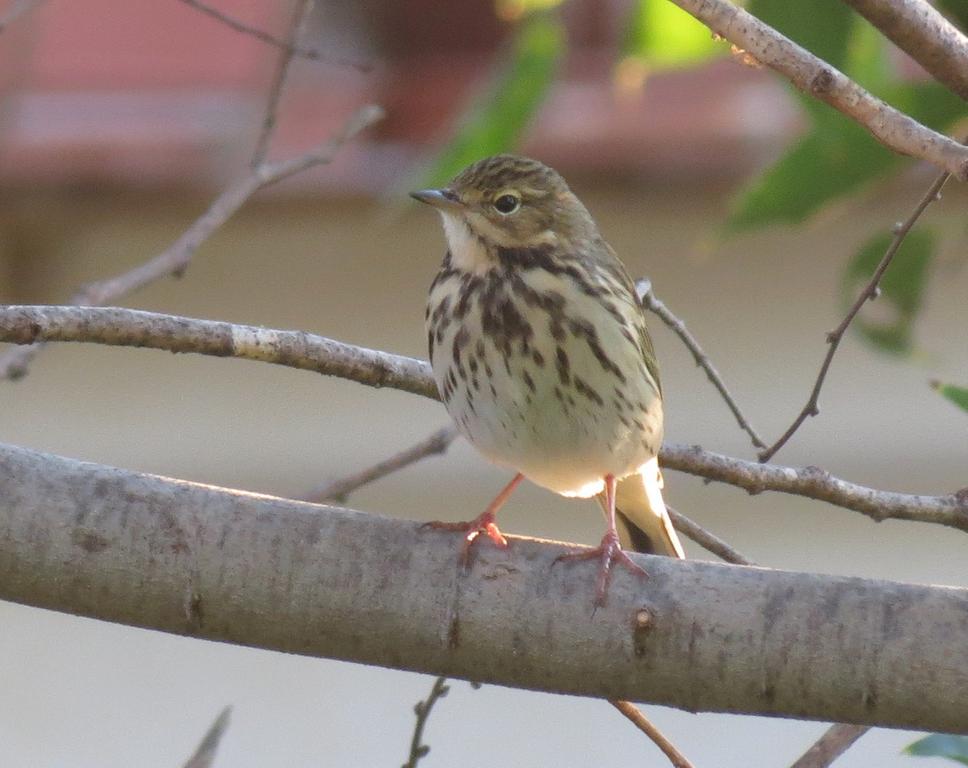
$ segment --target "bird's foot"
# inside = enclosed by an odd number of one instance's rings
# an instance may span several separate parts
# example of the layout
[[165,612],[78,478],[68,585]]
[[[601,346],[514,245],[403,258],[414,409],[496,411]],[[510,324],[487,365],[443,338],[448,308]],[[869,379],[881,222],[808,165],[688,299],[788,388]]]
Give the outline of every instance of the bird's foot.
[[503,549],[508,547],[508,542],[497,526],[495,520],[495,514],[492,510],[488,509],[471,521],[453,523],[449,522],[435,521],[426,523],[421,527],[449,531],[457,531],[465,533],[459,560],[464,569],[468,566],[471,547],[482,533],[488,536],[498,547]]
[[592,560],[597,560],[599,564],[595,605],[602,608],[606,602],[608,586],[610,581],[612,565],[617,562],[622,564],[633,573],[643,578],[648,578],[648,573],[630,558],[628,554],[621,548],[617,533],[609,530],[596,548],[556,556],[554,563],[561,561]]

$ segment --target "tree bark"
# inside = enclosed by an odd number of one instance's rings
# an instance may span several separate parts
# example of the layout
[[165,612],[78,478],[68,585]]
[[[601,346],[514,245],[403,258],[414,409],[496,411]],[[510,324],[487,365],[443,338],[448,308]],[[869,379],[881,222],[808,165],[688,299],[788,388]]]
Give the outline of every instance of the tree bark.
[[[416,523],[124,471],[0,445],[0,599],[189,636],[532,689],[607,698],[645,701],[693,710],[764,714],[961,733],[968,731],[968,589],[915,585],[640,556],[651,577],[645,582],[621,568],[615,572],[607,606],[594,612],[595,564],[553,563],[562,546],[515,537],[507,551],[480,543],[468,574],[457,569],[458,535],[423,529]],[[472,510],[456,508],[449,517],[466,518]]]

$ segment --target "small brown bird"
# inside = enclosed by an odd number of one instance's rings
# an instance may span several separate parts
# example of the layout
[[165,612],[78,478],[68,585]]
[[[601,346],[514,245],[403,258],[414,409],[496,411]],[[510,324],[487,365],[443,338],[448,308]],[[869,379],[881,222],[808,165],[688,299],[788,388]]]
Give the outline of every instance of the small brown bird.
[[641,304],[624,266],[600,234],[592,217],[558,173],[534,159],[500,154],[469,166],[445,188],[416,191],[412,196],[440,211],[449,249],[430,290],[426,315],[430,358],[437,385],[447,409],[465,438],[489,459],[518,473],[478,517],[467,523],[435,523],[437,527],[467,531],[461,557],[465,563],[470,545],[484,532],[501,548],[508,544],[495,523],[495,514],[523,478],[567,497],[597,497],[607,517],[607,530],[598,548],[563,557],[599,560],[597,603],[605,602],[612,563],[618,561],[641,575],[645,572],[622,551],[622,544],[641,551],[683,558],[683,550],[669,519],[661,494],[662,481],[656,458],[663,436],[663,409],[658,367]]

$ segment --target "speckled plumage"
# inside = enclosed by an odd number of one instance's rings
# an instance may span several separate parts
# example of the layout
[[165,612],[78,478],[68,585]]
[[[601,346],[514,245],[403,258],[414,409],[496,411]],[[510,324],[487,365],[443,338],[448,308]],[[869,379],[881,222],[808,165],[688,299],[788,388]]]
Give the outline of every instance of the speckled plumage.
[[[414,195],[440,209],[449,248],[429,293],[426,318],[429,350],[434,374],[444,403],[463,435],[485,456],[562,495],[586,497],[601,493],[607,477],[630,478],[640,486],[652,483],[655,496],[661,483],[655,458],[662,441],[663,419],[661,390],[653,346],[631,279],[589,214],[559,174],[536,160],[501,154],[469,166],[445,190],[428,190]],[[646,533],[655,549],[682,556],[663,507],[650,512],[647,526],[626,512]]]

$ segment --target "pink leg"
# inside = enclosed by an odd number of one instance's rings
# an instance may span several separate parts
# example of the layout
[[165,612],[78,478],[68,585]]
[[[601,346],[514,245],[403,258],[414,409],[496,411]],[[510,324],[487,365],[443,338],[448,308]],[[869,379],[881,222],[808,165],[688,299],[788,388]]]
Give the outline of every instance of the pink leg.
[[460,562],[465,568],[468,564],[471,546],[481,533],[486,534],[499,548],[506,548],[509,544],[495,523],[495,516],[499,509],[504,505],[515,489],[525,477],[519,473],[508,483],[479,516],[468,522],[449,523],[436,521],[425,524],[425,526],[440,530],[461,531],[466,533],[461,551]]
[[605,605],[613,562],[620,562],[633,572],[643,577],[648,577],[646,571],[633,561],[621,548],[616,528],[615,511],[616,478],[610,474],[604,478],[605,484],[605,499],[602,505],[607,517],[607,530],[598,547],[590,550],[557,556],[555,563],[561,560],[579,560],[596,559],[600,563],[595,604],[600,607]]

